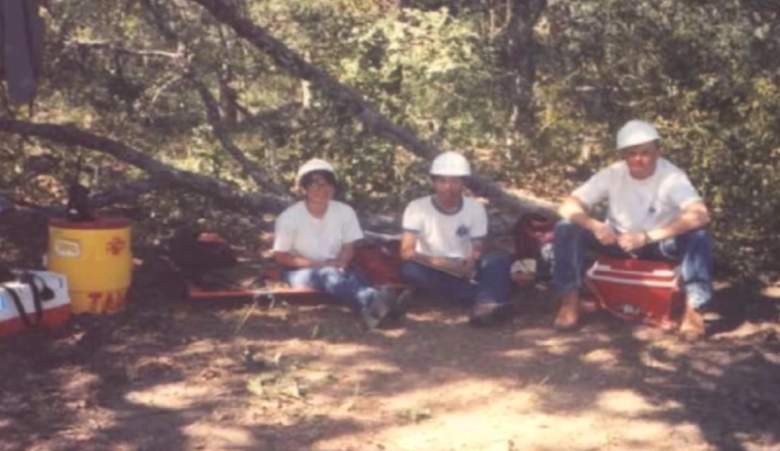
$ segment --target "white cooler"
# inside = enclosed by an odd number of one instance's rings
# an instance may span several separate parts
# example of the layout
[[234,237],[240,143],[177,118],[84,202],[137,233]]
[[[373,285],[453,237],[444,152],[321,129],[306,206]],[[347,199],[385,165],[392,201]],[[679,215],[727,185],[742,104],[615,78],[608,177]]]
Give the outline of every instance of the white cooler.
[[[41,327],[52,329],[62,326],[70,318],[70,301],[67,280],[64,275],[48,271],[12,270],[18,279],[0,284],[0,337],[14,334],[31,327]],[[23,274],[28,275],[38,294],[40,301],[40,310],[36,306],[32,284],[22,282]],[[20,305],[23,313],[20,313]]]

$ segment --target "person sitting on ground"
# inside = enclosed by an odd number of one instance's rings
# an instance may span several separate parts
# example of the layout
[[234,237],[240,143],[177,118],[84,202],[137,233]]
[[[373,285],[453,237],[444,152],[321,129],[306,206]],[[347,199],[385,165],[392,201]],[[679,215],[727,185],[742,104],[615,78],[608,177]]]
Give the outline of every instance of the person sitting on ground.
[[326,161],[319,159],[311,159],[301,166],[297,175],[297,184],[304,194],[304,198],[286,209],[276,220],[273,253],[275,261],[283,267],[283,279],[293,288],[310,288],[327,293],[346,303],[359,313],[370,329],[382,325],[387,318],[396,314],[395,298],[392,291],[372,287],[364,276],[349,266],[354,254],[354,243],[364,237],[354,210],[349,205],[333,199],[337,189],[337,184],[333,167]]
[[[712,265],[710,233],[704,228],[710,221],[708,209],[685,173],[663,157],[660,135],[652,124],[639,120],[630,120],[617,132],[617,148],[623,159],[598,172],[564,199],[558,209],[562,219],[555,227],[553,249],[554,253],[553,286],[562,303],[554,322],[555,327],[564,331],[577,327],[581,308],[579,294],[583,273],[584,248],[619,257],[676,260],[681,261],[681,278],[686,297],[686,306],[680,329],[681,333],[690,338],[696,338],[704,334],[704,323],[700,311],[710,300],[712,295],[711,270]],[[607,202],[607,214],[605,222],[597,219],[590,213],[591,209],[602,201]]]
[[402,222],[403,232],[401,242],[401,278],[408,284],[432,295],[472,304],[471,322],[476,325],[487,324],[498,318],[508,305],[510,286],[510,259],[508,255],[483,255],[484,241],[486,237],[488,221],[484,206],[472,198],[464,196],[465,179],[471,174],[470,166],[466,158],[455,152],[444,152],[435,158],[430,169],[434,194],[416,199],[409,203],[404,212]]

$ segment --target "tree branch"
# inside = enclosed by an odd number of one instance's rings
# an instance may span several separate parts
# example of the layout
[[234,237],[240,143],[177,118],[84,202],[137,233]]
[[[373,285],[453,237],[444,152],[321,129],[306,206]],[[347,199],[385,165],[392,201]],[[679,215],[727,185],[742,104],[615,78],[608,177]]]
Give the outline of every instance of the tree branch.
[[240,16],[235,8],[220,0],[192,0],[205,8],[219,21],[230,27],[240,36],[271,57],[278,65],[297,77],[310,81],[331,98],[352,107],[353,111],[362,122],[376,133],[402,145],[423,158],[431,160],[440,150],[422,141],[411,131],[395,124],[377,112],[376,108],[368,102],[357,92],[341,83],[324,71],[308,62],[302,57],[266,32],[263,28]]
[[107,191],[91,195],[89,201],[89,205],[93,208],[98,208],[124,202],[134,202],[141,196],[154,191],[162,187],[165,183],[150,178],[130,182]]
[[200,95],[205,107],[207,115],[207,119],[215,135],[218,139],[227,153],[231,155],[239,164],[246,174],[248,174],[259,186],[275,195],[282,197],[284,196],[284,190],[273,182],[272,178],[246,157],[242,150],[237,147],[229,137],[223,126],[217,102],[205,84],[191,77],[191,82],[194,84]]
[[266,195],[240,193],[234,186],[223,181],[191,172],[179,169],[156,160],[148,155],[121,142],[87,132],[70,125],[25,122],[0,117],[0,132],[12,133],[28,137],[35,137],[73,146],[78,146],[107,154],[141,169],[150,175],[152,179],[190,190],[218,200],[227,206],[252,211],[279,211],[289,204],[289,199]]
[[[402,146],[423,159],[431,160],[441,151],[431,144],[421,140],[411,131],[394,123],[383,115],[356,91],[340,82],[330,75],[307,61],[301,56],[268,33],[261,27],[243,17],[223,0],[191,0],[205,8],[220,22],[230,27],[240,36],[268,55],[281,67],[294,76],[309,81],[333,100],[351,106],[353,112],[363,124],[374,133]],[[514,210],[548,210],[535,203],[509,194],[494,182],[482,177],[475,177],[472,182],[473,188],[488,197],[498,206]]]
[[110,41],[98,41],[72,40],[65,43],[66,48],[72,47],[95,48],[105,49],[113,51],[113,52],[139,56],[146,56],[161,57],[171,59],[182,59],[186,55],[179,49],[175,52],[159,50],[131,49],[116,44]]

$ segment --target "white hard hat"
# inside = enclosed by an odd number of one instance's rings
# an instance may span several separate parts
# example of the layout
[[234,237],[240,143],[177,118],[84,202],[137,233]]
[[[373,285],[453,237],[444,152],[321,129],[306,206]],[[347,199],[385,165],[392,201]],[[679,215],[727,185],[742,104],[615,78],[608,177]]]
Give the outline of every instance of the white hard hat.
[[629,147],[654,141],[661,139],[655,127],[650,123],[640,120],[630,120],[624,125],[620,129],[617,134],[617,150],[620,150]]
[[458,153],[452,151],[448,151],[441,154],[434,159],[431,166],[430,175],[447,176],[468,176],[471,174],[470,165],[464,156]]
[[296,185],[300,184],[302,178],[307,174],[314,171],[326,171],[331,173],[335,175],[335,171],[332,165],[326,161],[318,158],[314,158],[309,160],[300,167],[297,173],[296,180]]

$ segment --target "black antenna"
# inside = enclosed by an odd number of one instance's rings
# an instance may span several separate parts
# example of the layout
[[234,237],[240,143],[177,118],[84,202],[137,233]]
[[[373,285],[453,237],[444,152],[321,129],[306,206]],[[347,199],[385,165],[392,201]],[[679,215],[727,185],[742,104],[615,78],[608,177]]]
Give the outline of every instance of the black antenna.
[[76,222],[89,222],[95,219],[91,211],[89,204],[89,189],[80,183],[80,177],[82,170],[82,159],[83,155],[79,154],[77,161],[76,169],[68,189],[68,200],[66,208],[66,216],[68,220]]

